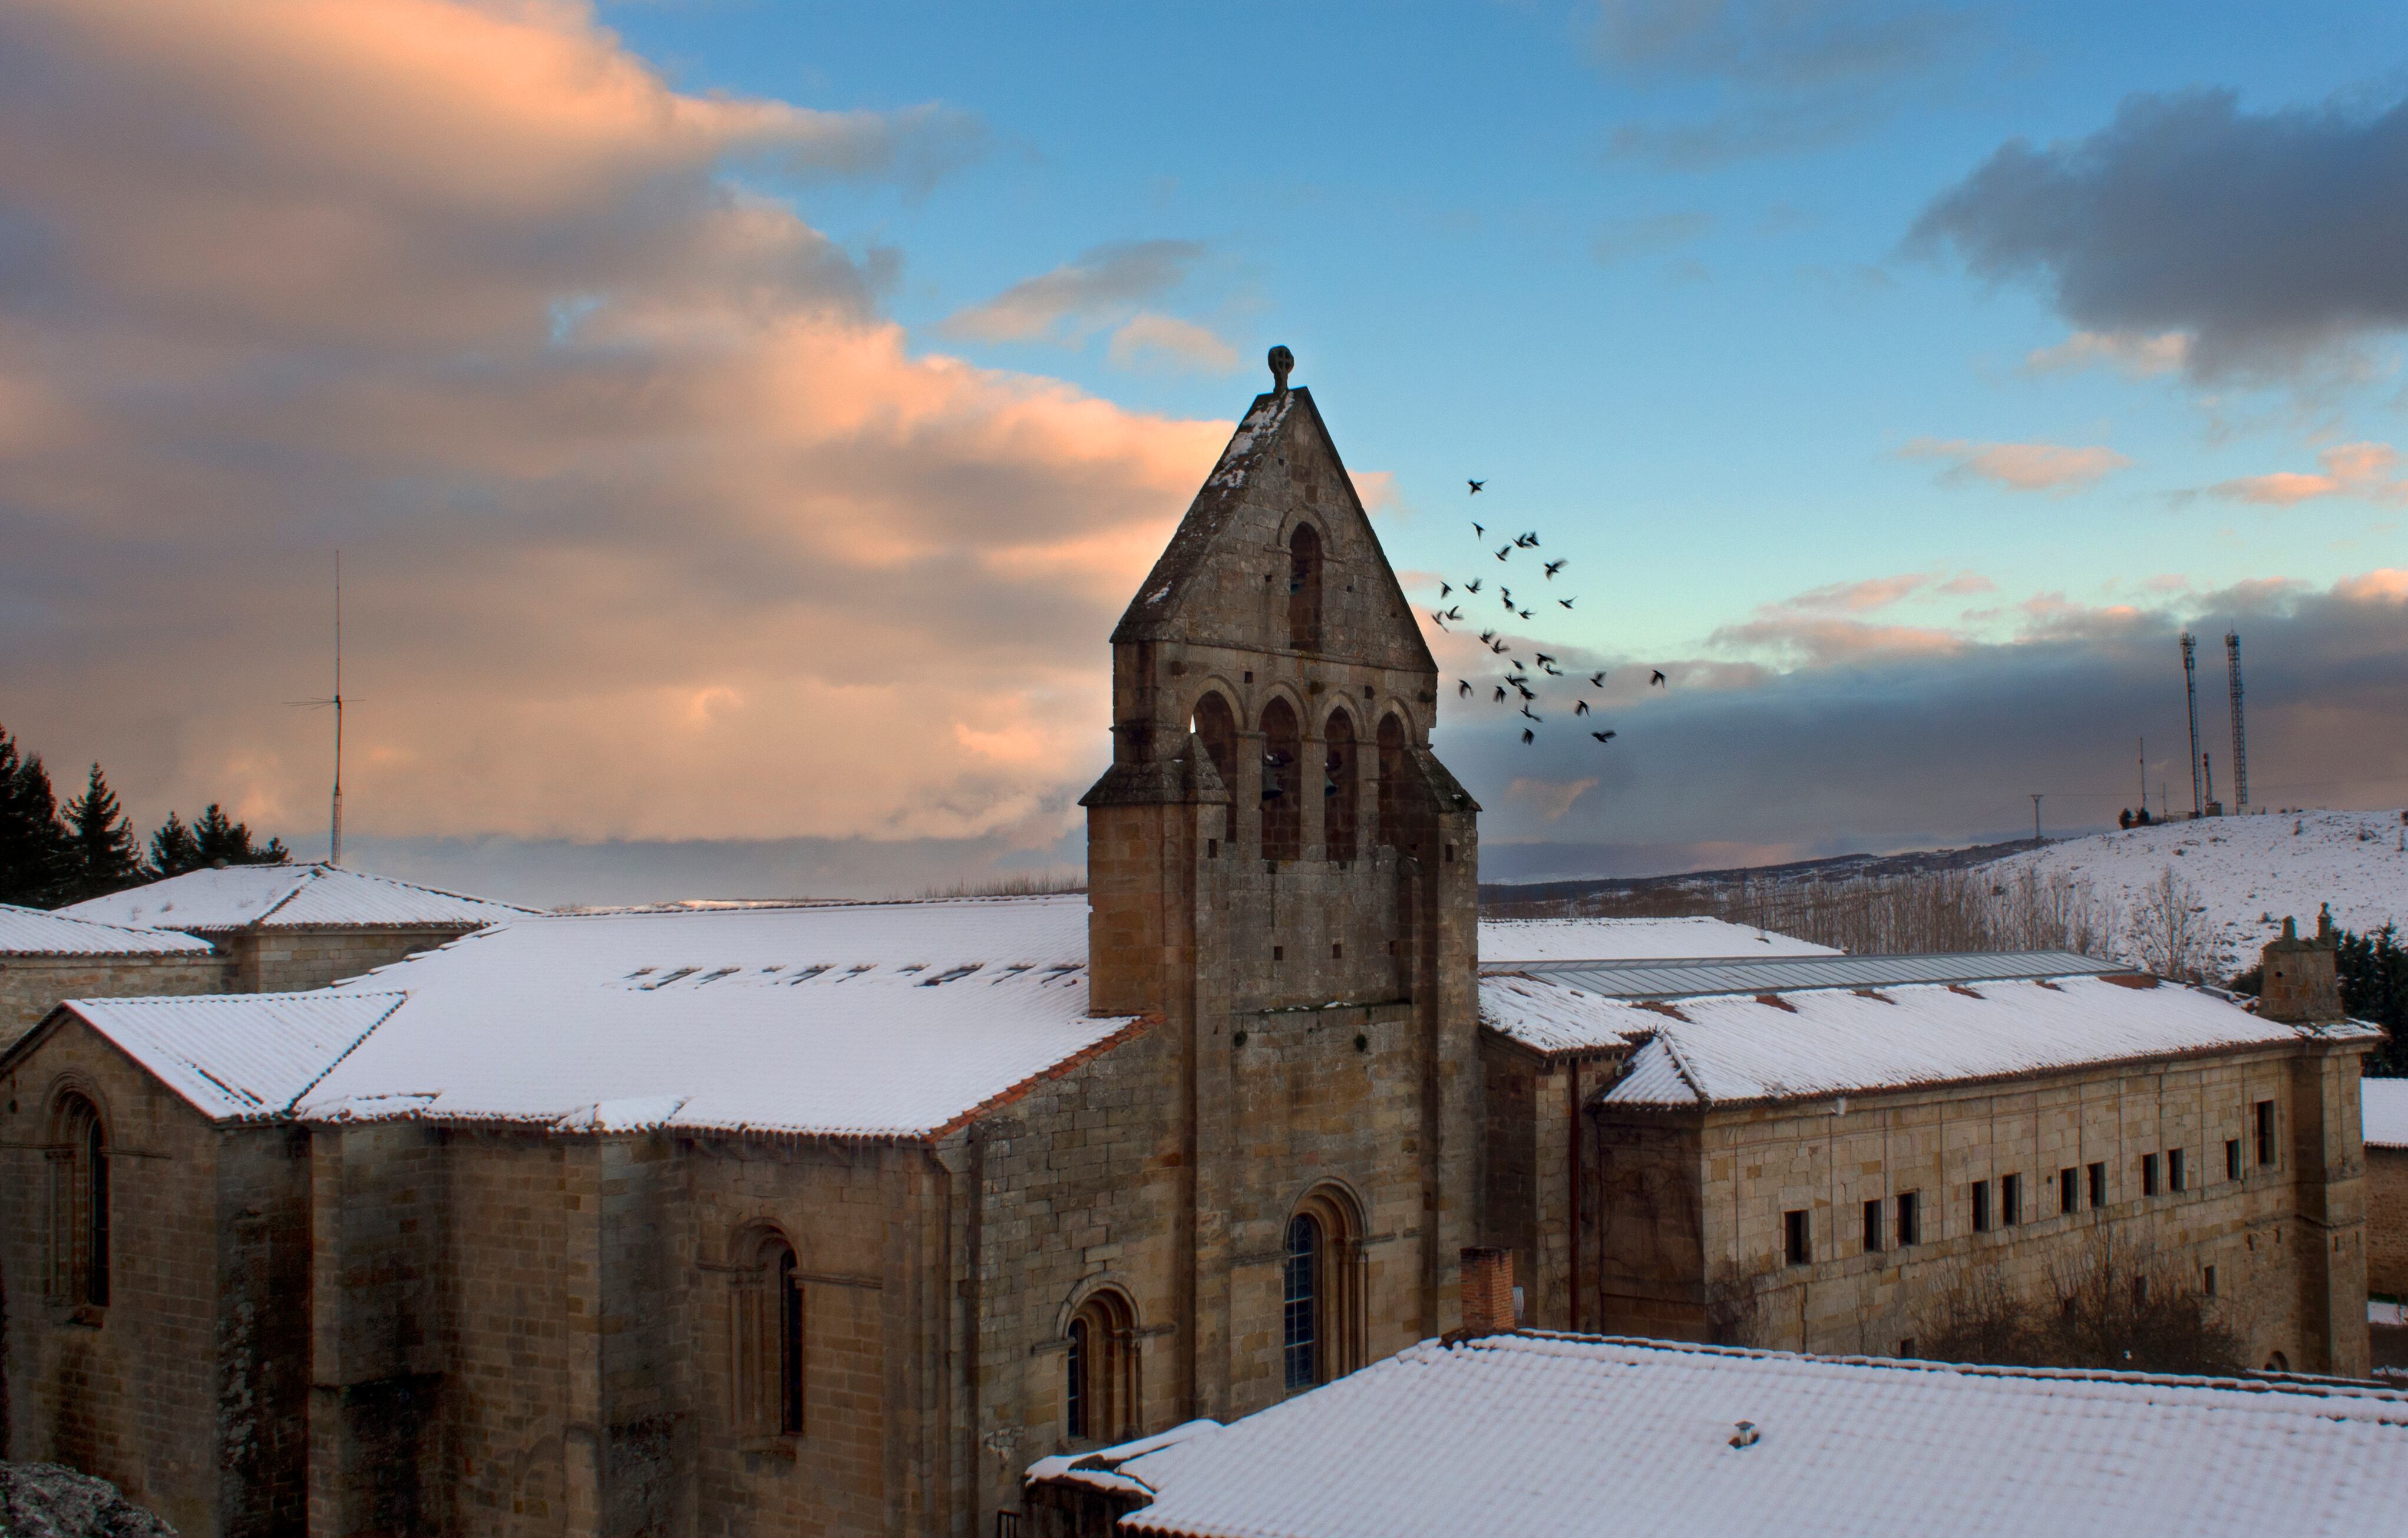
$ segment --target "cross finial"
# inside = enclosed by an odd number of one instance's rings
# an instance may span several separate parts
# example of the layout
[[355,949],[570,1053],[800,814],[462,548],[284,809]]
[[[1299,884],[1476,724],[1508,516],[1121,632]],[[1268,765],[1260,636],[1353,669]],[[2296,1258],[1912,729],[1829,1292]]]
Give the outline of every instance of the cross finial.
[[1288,378],[1295,366],[1294,355],[1285,345],[1275,345],[1269,351],[1268,357],[1268,366],[1273,376],[1276,394],[1286,394],[1289,388]]

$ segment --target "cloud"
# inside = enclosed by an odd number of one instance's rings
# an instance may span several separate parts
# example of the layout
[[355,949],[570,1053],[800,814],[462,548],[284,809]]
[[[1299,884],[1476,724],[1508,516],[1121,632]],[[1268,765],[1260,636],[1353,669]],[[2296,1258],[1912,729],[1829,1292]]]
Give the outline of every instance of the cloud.
[[1108,347],[1108,357],[1114,366],[1122,367],[1157,367],[1179,372],[1226,374],[1237,368],[1240,359],[1235,348],[1206,328],[1182,320],[1154,312],[1140,312],[1114,331]]
[[1928,208],[1912,227],[1911,248],[1953,248],[1973,274],[1998,282],[2028,282],[2045,292],[2059,315],[2085,334],[2156,338],[2186,335],[2180,361],[2192,379],[2292,375],[2347,352],[2358,340],[2408,323],[2408,101],[2371,116],[2335,105],[2244,113],[2229,90],[2129,96],[2109,124],[2086,137],[2042,146],[2013,139]]
[[1611,221],[1601,227],[1591,244],[1592,256],[1601,266],[1611,266],[1626,261],[1671,250],[1704,237],[1715,223],[1713,215],[1698,211],[1684,211]]
[[1812,151],[1859,136],[1891,117],[1910,95],[1917,78],[1940,73],[1967,54],[1965,45],[1982,22],[1964,7],[1893,0],[1606,0],[1598,7],[1592,50],[1599,65],[1623,81],[1639,87],[1709,87],[1716,95],[1716,108],[1701,119],[1618,124],[1609,136],[1608,153],[1681,171],[1709,170],[1742,159]]
[[1507,799],[1529,806],[1542,821],[1550,823],[1560,821],[1584,794],[1601,783],[1597,776],[1589,776],[1565,782],[1515,778],[1507,788]]
[[1863,612],[1887,607],[1930,586],[1937,580],[1928,573],[1907,573],[1818,587],[1788,600],[1784,607],[1797,610],[1819,610]]
[[2102,446],[2072,447],[2038,443],[1984,442],[1917,438],[1898,450],[1899,458],[1940,459],[1951,462],[1941,480],[1957,484],[1980,479],[2016,492],[2043,492],[2061,496],[2087,486],[2133,463],[2123,454]]
[[[1603,749],[1582,734],[1546,730],[1526,748],[1500,706],[1495,718],[1441,698],[1440,750],[1468,788],[1492,809],[1483,819],[1483,880],[1651,873],[1856,851],[1933,847],[2028,832],[2031,791],[2045,791],[2051,828],[2105,826],[2136,799],[2135,739],[2147,740],[2152,808],[2161,776],[2181,795],[2186,723],[2176,635],[2186,625],[2217,635],[2229,625],[2243,636],[2248,661],[2250,782],[2262,804],[2398,807],[2408,795],[2408,743],[2395,728],[2408,710],[2408,571],[2383,568],[2322,587],[2262,582],[2194,596],[2167,610],[2081,606],[2052,595],[2028,606],[2014,638],[1927,648],[1843,649],[1710,690],[1684,686],[1617,699],[1598,717],[1620,735]],[[1553,820],[1544,802],[1495,793],[1518,780],[1560,784],[1594,775],[1599,782]],[[2226,729],[2220,698],[2200,705],[2224,782]]]
[[823,174],[912,180],[950,152],[961,121],[938,108],[871,116],[673,91],[579,7],[367,0],[321,7],[27,2],[0,14],[0,650],[11,658],[8,726],[62,763],[101,758],[143,819],[220,798],[306,846],[323,817],[327,723],[280,703],[325,692],[331,551],[344,552],[348,818],[358,838],[540,841],[951,840],[961,849],[1049,849],[1078,816],[1070,799],[1102,756],[1105,635],[1226,436],[1226,425],[1132,413],[1057,382],[914,353],[876,306],[898,257],[847,251],[738,179],[766,157]]
[[2076,331],[2061,343],[2029,352],[2023,364],[2027,372],[2037,374],[2081,371],[2093,367],[2108,367],[2130,379],[2151,378],[2180,371],[2188,358],[2192,338],[2183,332],[2168,332],[2154,336],[2128,331],[2108,332]]
[[2328,448],[2319,453],[2322,473],[2279,472],[2223,482],[2210,488],[2211,494],[2224,499],[2264,506],[2289,506],[2313,499],[2342,497],[2389,503],[2408,502],[2408,479],[2394,475],[2401,462],[2398,452],[2386,444],[2356,441]]
[[1075,261],[1010,286],[993,298],[948,316],[939,328],[948,336],[988,342],[1050,339],[1082,343],[1086,336],[1127,315],[1136,306],[1171,291],[1184,281],[1188,269],[1205,252],[1199,241],[1159,239],[1109,244],[1091,249]]

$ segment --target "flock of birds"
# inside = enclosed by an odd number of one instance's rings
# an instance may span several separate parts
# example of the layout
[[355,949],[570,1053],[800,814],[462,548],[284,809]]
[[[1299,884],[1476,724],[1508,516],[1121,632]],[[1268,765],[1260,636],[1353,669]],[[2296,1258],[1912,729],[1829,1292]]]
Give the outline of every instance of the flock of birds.
[[[1522,727],[1521,741],[1532,745],[1546,718],[1533,709],[1555,679],[1575,680],[1560,687],[1572,693],[1571,715],[1576,719],[1591,716],[1592,706],[1577,676],[1557,666],[1557,658],[1533,648],[1526,665],[1517,645],[1503,635],[1500,627],[1481,631],[1479,639],[1492,655],[1505,658],[1506,669],[1493,686],[1492,704],[1514,703],[1530,725]],[[1447,603],[1459,590],[1466,598],[1482,599],[1489,579],[1483,577],[1461,581],[1441,580],[1439,596],[1441,607],[1431,611],[1432,621],[1444,631],[1469,623],[1461,601]],[[1536,530],[1514,535],[1490,553],[1498,563],[1509,565],[1518,552],[1540,552],[1542,543]],[[1495,581],[1495,592],[1510,620],[1530,621],[1537,611],[1515,597],[1499,573]],[[1552,582],[1570,562],[1532,553],[1526,562],[1538,562],[1542,582]],[[1550,588],[1544,597],[1528,602],[1540,605],[1551,600],[1568,612],[1574,610],[1578,595],[1556,597]],[[1617,737],[1615,729],[1588,727],[1588,735],[1602,745]],[[1457,679],[1458,697],[1474,698],[1481,692],[1469,679]],[[1602,669],[1586,675],[1586,688],[1602,690],[1608,674]],[[1487,526],[1475,519],[1469,526],[1485,553]],[[1666,673],[1652,668],[1649,687],[1669,687]],[[1468,480],[1469,495],[1475,497],[1484,489],[1484,480]]]

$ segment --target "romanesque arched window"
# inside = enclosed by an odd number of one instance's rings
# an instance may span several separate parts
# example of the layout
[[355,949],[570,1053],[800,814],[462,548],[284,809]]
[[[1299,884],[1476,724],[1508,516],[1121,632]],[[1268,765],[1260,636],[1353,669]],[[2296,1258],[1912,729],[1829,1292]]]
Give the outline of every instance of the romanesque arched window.
[[1326,751],[1323,792],[1325,810],[1325,859],[1346,862],[1356,857],[1360,769],[1352,717],[1341,708],[1333,712],[1325,727]]
[[1194,712],[1194,728],[1225,787],[1234,789],[1237,745],[1237,727],[1235,716],[1228,703],[1218,691],[1207,691],[1198,701]]
[[1411,737],[1399,717],[1392,712],[1383,717],[1377,734],[1379,782],[1378,812],[1378,841],[1381,845],[1401,849],[1410,847],[1407,834],[1408,776],[1406,752]]
[[806,1430],[807,1353],[805,1284],[796,1250],[781,1235],[769,1233],[752,1236],[730,1282],[731,1375],[735,1417],[740,1435],[753,1439],[801,1436]]
[[1263,712],[1263,775],[1261,794],[1262,854],[1266,859],[1292,861],[1301,858],[1301,741],[1297,714],[1284,698],[1274,698]]
[[1323,548],[1319,533],[1309,524],[1298,524],[1292,535],[1289,545],[1288,624],[1289,646],[1299,651],[1318,651],[1321,643],[1323,568]]
[[1283,1273],[1283,1336],[1285,1387],[1293,1391],[1311,1387],[1349,1373],[1361,1364],[1364,1282],[1359,1215],[1350,1197],[1334,1186],[1321,1186],[1307,1195],[1293,1213],[1286,1229]]
[[54,1300],[72,1308],[96,1309],[108,1306],[110,1291],[108,1151],[106,1125],[95,1103],[84,1095],[71,1091],[61,1096],[54,1109],[54,1133],[49,1152],[51,1294]]
[[1134,1311],[1124,1295],[1106,1287],[1088,1297],[1074,1314],[1067,1329],[1064,1417],[1066,1434],[1071,1439],[1118,1443],[1138,1433],[1139,1378]]

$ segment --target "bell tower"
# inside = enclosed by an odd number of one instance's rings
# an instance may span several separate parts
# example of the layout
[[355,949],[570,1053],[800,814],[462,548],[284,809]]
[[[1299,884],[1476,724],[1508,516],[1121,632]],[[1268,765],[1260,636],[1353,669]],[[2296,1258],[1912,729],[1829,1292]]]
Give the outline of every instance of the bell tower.
[[1182,1043],[1180,1098],[1192,1189],[1182,1240],[1194,1299],[1187,1349],[1194,1415],[1245,1414],[1283,1393],[1298,1366],[1249,1342],[1283,1341],[1282,1245],[1307,1240],[1298,1215],[1315,1224],[1330,1335],[1306,1365],[1323,1377],[1455,1326],[1456,1251],[1470,1241],[1476,1081],[1477,806],[1428,749],[1437,709],[1437,668],[1309,390],[1289,384],[1293,355],[1271,350],[1272,390],[1257,395],[1112,636],[1114,763],[1088,793],[1092,1009],[1158,1014]]

